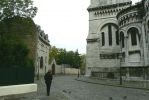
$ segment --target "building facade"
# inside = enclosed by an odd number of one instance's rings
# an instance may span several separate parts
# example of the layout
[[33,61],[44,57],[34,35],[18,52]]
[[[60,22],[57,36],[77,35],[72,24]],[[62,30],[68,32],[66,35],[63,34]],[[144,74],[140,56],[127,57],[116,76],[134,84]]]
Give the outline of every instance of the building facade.
[[45,32],[40,32],[38,33],[37,42],[37,49],[36,64],[35,73],[38,77],[38,75],[41,76],[45,74],[50,68],[49,63],[49,54],[50,46],[48,38],[48,35],[46,34],[43,33]]
[[132,4],[131,0],[91,0],[91,4],[88,9],[89,15],[89,33],[87,39],[87,47],[86,68],[86,75],[89,76],[94,75],[92,76],[97,76],[101,78],[105,78],[112,75],[115,78],[119,76],[120,69],[120,67],[123,73],[122,73],[125,78],[135,77],[144,78],[142,79],[147,78],[148,74],[149,57],[148,38],[148,4],[148,0],[144,0],[133,5]]

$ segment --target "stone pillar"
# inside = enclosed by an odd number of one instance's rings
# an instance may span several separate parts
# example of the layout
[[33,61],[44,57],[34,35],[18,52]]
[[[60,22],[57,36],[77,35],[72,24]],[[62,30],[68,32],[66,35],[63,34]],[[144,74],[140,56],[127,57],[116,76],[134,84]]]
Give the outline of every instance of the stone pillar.
[[129,68],[126,68],[126,78],[127,80],[130,76],[129,72]]
[[125,36],[125,40],[124,38],[125,42],[125,63],[128,63],[129,53],[129,45],[128,36]]
[[144,30],[145,26],[145,23],[143,19],[142,26],[142,36],[143,40],[142,38],[143,42],[143,46],[144,56],[144,66],[148,65],[147,64],[147,53],[146,48],[147,50],[146,45],[146,44],[145,40],[146,42],[145,38],[146,40],[145,36],[146,38],[145,33],[145,28]]
[[90,77],[91,75],[91,68],[90,67],[86,67],[86,71],[85,75],[86,77]]

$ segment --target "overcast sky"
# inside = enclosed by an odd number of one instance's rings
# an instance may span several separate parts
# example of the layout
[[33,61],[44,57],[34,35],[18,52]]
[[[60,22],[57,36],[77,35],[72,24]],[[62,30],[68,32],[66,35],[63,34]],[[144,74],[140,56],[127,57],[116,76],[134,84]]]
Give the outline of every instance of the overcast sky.
[[[79,53],[86,53],[86,40],[88,33],[88,16],[87,7],[89,6],[90,2],[90,0],[33,0],[36,7],[38,7],[38,12],[35,18],[34,19],[35,23],[41,26],[42,30],[44,30],[46,34],[50,35],[49,36],[50,44],[53,45],[54,45],[59,48],[66,48],[66,50],[71,50],[76,51],[74,50],[78,49]],[[132,0],[134,4],[134,2],[141,1],[139,0]]]

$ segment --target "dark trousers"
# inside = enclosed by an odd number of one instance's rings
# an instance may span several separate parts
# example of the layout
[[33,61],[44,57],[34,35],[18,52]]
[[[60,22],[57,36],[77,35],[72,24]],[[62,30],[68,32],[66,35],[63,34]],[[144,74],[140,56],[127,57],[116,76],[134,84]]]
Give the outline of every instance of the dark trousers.
[[48,97],[50,93],[51,82],[46,82],[47,93]]

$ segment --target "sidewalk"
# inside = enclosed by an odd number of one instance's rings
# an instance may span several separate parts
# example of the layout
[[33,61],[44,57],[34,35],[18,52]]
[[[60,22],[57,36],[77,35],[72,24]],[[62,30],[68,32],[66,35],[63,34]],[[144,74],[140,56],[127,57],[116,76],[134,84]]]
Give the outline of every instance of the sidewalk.
[[97,84],[111,86],[121,87],[128,88],[140,89],[149,90],[149,81],[124,81],[123,79],[122,84],[123,85],[120,85],[120,81],[119,80],[109,79],[101,79],[92,77],[88,77],[82,76],[78,78],[75,79],[78,81],[87,82],[88,83]]
[[51,89],[51,91],[50,96],[47,96],[46,93],[46,87],[43,79],[39,79],[41,80],[35,80],[35,84],[36,82],[38,86],[37,93],[33,93],[23,94],[18,96],[14,96],[12,99],[12,97],[7,99],[4,100],[69,100],[68,97],[66,97],[62,91],[58,91],[54,89]]

